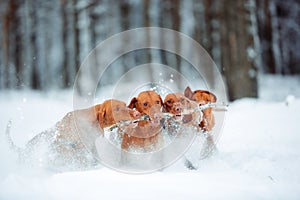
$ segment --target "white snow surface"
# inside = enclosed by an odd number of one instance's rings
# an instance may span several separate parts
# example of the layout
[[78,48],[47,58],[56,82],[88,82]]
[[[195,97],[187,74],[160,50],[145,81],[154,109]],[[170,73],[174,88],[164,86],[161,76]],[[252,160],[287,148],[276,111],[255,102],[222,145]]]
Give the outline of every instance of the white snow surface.
[[217,151],[210,157],[199,161],[199,168],[195,170],[186,169],[181,160],[166,169],[149,174],[134,175],[117,172],[105,167],[93,170],[60,173],[16,164],[16,157],[9,149],[4,138],[6,126],[9,119],[13,120],[11,135],[15,143],[21,147],[36,134],[51,127],[69,111],[72,110],[72,91],[58,91],[47,93],[40,93],[29,91],[1,91],[0,96],[0,157],[1,161],[0,170],[0,199],[152,199],[265,199],[300,199],[300,125],[300,77],[264,76],[259,77],[259,99],[244,98],[231,103],[226,118],[221,137],[217,145]]

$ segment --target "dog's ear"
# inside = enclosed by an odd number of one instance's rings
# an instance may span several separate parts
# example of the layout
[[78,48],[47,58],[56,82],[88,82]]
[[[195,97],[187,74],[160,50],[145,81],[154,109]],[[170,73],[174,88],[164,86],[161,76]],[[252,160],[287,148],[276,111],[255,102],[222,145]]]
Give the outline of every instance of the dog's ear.
[[162,104],[162,112],[167,112],[167,108],[166,104]]
[[94,108],[93,112],[94,116],[96,116],[97,121],[99,121],[99,117],[98,114],[99,116],[98,112],[102,109],[102,104],[98,104],[94,106]]
[[217,97],[212,93],[210,91],[211,100],[214,104],[217,100]]
[[101,111],[102,104],[98,104],[94,106],[94,112],[97,114],[100,109]]
[[137,99],[135,96],[131,101],[129,105],[128,104],[128,108],[132,108],[130,109],[136,108]]
[[189,99],[191,99],[193,95],[193,93],[189,86],[185,89],[184,94],[184,96],[188,98]]
[[210,101],[211,102],[215,103],[217,100],[217,98],[212,92],[204,90],[198,90],[202,93],[205,93],[209,95]]
[[97,119],[101,128],[103,129],[104,127],[106,112],[105,105],[104,107],[102,103],[98,108],[97,112],[96,110],[97,114]]
[[166,102],[165,101],[162,105],[163,107],[162,108],[162,112],[169,112],[168,106]]
[[161,103],[161,106],[164,106],[163,100],[162,99],[160,95],[159,94],[159,99]]

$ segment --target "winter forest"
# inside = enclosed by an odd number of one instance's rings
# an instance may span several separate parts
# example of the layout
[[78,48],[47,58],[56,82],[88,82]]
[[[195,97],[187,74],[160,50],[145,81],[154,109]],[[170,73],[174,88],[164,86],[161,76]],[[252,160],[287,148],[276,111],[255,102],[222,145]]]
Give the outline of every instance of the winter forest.
[[[239,200],[268,199],[300,199],[300,126],[300,0],[0,0],[0,199],[64,200],[69,199],[110,199],[139,200],[170,199],[174,200],[223,199]],[[125,35],[133,30],[144,30],[140,35]],[[148,89],[143,101],[137,95]],[[147,42],[133,50],[140,41]],[[198,51],[200,45],[207,51]],[[197,64],[201,65],[201,71],[196,69]],[[151,32],[163,28],[164,31]]]
[[[115,34],[126,30],[142,27],[160,27],[172,29],[186,34],[201,44],[208,52],[225,78],[228,89],[230,100],[246,97],[257,97],[257,73],[284,74],[300,74],[300,20],[300,3],[296,0],[285,1],[277,0],[228,0],[224,1],[194,0],[183,1],[175,0],[142,0],[126,0],[122,1],[98,0],[87,1],[83,0],[57,0],[51,1],[35,0],[5,0],[0,2],[0,24],[1,28],[0,39],[0,89],[23,89],[46,90],[72,87],[77,72],[83,60],[94,47],[102,41]],[[152,56],[150,51],[144,50],[143,56],[135,56],[127,61],[125,55],[121,60],[121,64],[124,69],[144,63],[157,62],[169,65],[180,71],[180,56],[170,55],[163,51],[157,52],[158,56]],[[236,85],[237,80],[244,89],[240,90]]]

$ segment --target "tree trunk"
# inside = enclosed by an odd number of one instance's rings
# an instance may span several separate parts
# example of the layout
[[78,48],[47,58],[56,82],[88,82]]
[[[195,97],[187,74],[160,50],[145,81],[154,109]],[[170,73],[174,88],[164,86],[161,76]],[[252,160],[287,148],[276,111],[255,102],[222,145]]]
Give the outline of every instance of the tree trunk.
[[72,10],[73,14],[73,23],[74,41],[74,47],[75,71],[76,73],[79,69],[80,65],[80,31],[78,26],[79,16],[78,18],[79,12],[77,9],[77,1],[79,0],[72,0],[72,4],[73,6]]
[[244,1],[227,0],[229,1],[220,1],[221,5],[221,16],[221,45],[222,63],[227,84],[228,88],[229,98],[232,101],[244,97],[257,97],[257,84],[256,69],[254,65],[254,61],[250,59],[248,52],[250,48],[253,48],[253,37],[248,30],[251,25],[249,14],[245,8]]
[[3,60],[3,69],[4,67],[2,78],[5,80],[2,80],[3,88],[8,88],[9,86],[9,58],[10,56],[9,51],[10,41],[9,36],[11,23],[11,18],[10,16],[11,12],[15,12],[10,10],[12,9],[12,5],[11,1],[10,1],[7,6],[8,8],[3,18],[3,26],[2,30],[3,36],[2,42],[3,54],[2,58]]
[[[150,1],[148,0],[144,0],[144,6],[143,4],[144,14],[143,24],[145,27],[149,27],[150,25],[149,7],[149,5]],[[144,51],[146,50],[142,51],[146,53],[145,62],[146,63],[150,63],[151,61],[151,51]],[[149,33],[147,33],[146,38],[146,42],[147,46],[149,46],[151,42],[150,39]]]
[[69,86],[70,78],[70,74],[68,68],[69,68],[69,64],[68,59],[69,59],[68,40],[68,32],[69,34],[68,27],[68,21],[67,14],[68,16],[67,9],[67,1],[65,0],[61,0],[61,7],[62,25],[62,40],[63,46],[62,44],[63,50],[63,61],[61,69],[62,83],[62,87],[65,88]]
[[271,73],[275,73],[275,65],[273,52],[272,47],[272,33],[271,16],[269,8],[269,0],[262,1],[258,0],[256,1],[258,9],[257,16],[259,26],[258,27],[258,31],[261,42],[262,40],[261,51],[261,57],[263,58],[262,63],[262,67],[264,70],[263,72]]
[[[175,0],[173,0],[171,5],[171,17],[172,25],[173,23],[172,29],[176,31],[180,31],[180,2],[184,2],[183,1]],[[180,56],[175,54],[175,56],[174,54],[176,60],[175,67],[178,71],[182,71],[180,69],[181,62],[181,58]],[[180,42],[180,41],[175,40],[175,48],[178,53],[181,47]]]
[[204,29],[205,36],[205,40],[203,37],[203,43],[204,47],[209,54],[212,55],[212,35],[212,25],[213,21],[212,10],[212,1],[208,0],[204,0],[204,16],[205,22],[202,23],[205,23],[205,31]]
[[32,20],[31,27],[30,41],[32,50],[32,73],[31,78],[32,76],[31,87],[34,89],[41,89],[41,82],[38,70],[37,59],[38,46],[37,43],[37,19],[35,2],[31,0],[30,2],[29,0],[30,10],[30,15]]

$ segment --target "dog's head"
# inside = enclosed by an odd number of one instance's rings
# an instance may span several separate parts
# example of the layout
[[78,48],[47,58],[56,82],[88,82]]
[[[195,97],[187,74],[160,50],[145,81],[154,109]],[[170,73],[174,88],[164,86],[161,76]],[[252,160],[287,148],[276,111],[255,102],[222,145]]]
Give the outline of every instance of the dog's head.
[[192,114],[193,113],[186,113],[186,111],[190,111],[189,110],[197,107],[197,103],[193,102],[183,95],[184,94],[178,93],[171,93],[166,96],[164,100],[164,111],[175,115],[175,119],[180,119],[178,118],[183,117],[182,119],[185,123],[190,121],[193,120],[194,120]]
[[200,106],[209,103],[215,103],[217,100],[216,96],[212,93],[208,91],[204,90],[195,90],[193,93],[189,87],[187,87],[184,92],[184,94],[185,96],[193,101],[197,102]]
[[170,93],[172,94],[169,94],[165,97],[163,105],[165,113],[166,112],[168,112],[176,115],[180,115],[183,109],[183,106],[178,97],[175,93]]
[[136,97],[132,98],[132,99],[128,107],[132,109],[134,109],[134,108],[143,115],[145,114],[149,116],[152,121],[161,117],[160,115],[163,103],[161,98],[160,95],[153,91],[143,91]]
[[97,117],[98,120],[101,128],[104,128],[125,120],[131,120],[139,118],[141,115],[138,111],[131,109],[126,106],[126,103],[118,100],[111,99],[106,101],[101,104],[97,105],[95,109],[96,109]]
[[190,109],[195,107],[195,105],[187,98],[182,94],[180,93],[173,93],[169,94],[165,97],[163,106],[165,111],[176,115],[180,115],[184,110]]

